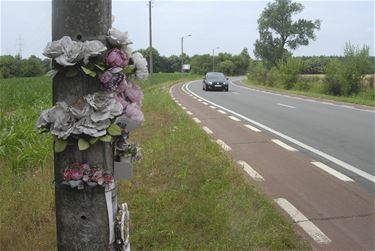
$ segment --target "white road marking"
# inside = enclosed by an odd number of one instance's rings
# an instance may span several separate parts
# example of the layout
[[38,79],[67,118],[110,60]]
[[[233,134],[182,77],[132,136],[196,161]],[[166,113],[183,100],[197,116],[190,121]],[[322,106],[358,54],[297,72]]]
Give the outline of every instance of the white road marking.
[[280,104],[282,103],[277,103],[277,105],[289,108],[293,109],[297,108],[295,107],[290,105]]
[[183,106],[182,107],[183,110],[187,110],[187,108]]
[[264,181],[264,178],[257,172],[248,164],[244,161],[240,160],[236,162],[243,167],[244,171],[253,179],[256,181]]
[[226,112],[222,110],[219,110],[217,111],[223,114],[226,114]]
[[219,139],[218,140],[217,138],[216,143],[220,145],[224,151],[230,151],[233,150],[229,147],[231,146],[229,146],[223,141]]
[[205,102],[201,102],[205,105],[207,105],[209,104]]
[[193,96],[194,99],[197,99],[197,97]]
[[283,198],[277,198],[279,199],[275,199],[275,201],[282,209],[288,213],[288,214],[293,220],[296,223],[316,242],[320,244],[328,244],[332,242],[330,238],[325,235],[320,229],[305,216],[287,200]]
[[[334,157],[319,150],[301,142],[293,138],[275,130],[267,126],[256,121],[246,117],[238,113],[228,109],[213,102],[203,98],[198,95],[194,93],[189,89],[189,85],[195,81],[190,81],[192,82],[185,83],[182,88],[186,87],[188,91],[194,95],[198,96],[209,104],[214,105],[235,115],[257,126],[278,136],[309,151],[322,157],[360,176],[374,183],[375,183],[375,176],[368,173],[352,165]],[[369,111],[365,110],[357,109],[363,111]],[[250,89],[243,87],[241,88]],[[368,112],[373,112],[372,110]]]
[[235,121],[242,121],[236,117],[232,116],[228,116],[229,118]]
[[197,123],[201,123],[201,122],[198,118],[194,117],[193,120]]
[[201,102],[202,100],[198,98],[197,101]]
[[256,132],[261,132],[261,130],[259,130],[259,129],[252,126],[248,124],[243,125],[251,130],[255,131]]
[[277,139],[272,139],[273,142],[278,145],[289,151],[298,151],[298,150],[292,147]]
[[354,182],[354,180],[343,174],[324,164],[324,163],[314,161],[310,163],[312,164],[323,170],[328,173],[345,182]]
[[189,115],[193,115],[193,113],[189,111],[187,111],[185,112]]
[[208,106],[211,107],[209,108],[216,109],[216,107],[211,105],[212,106]]
[[204,126],[201,128],[208,134],[213,134],[213,133],[208,127]]

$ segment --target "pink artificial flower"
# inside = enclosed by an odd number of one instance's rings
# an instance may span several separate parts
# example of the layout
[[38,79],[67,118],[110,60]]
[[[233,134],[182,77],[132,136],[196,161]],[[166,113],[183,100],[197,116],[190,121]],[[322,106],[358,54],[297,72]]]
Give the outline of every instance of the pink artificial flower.
[[125,115],[130,119],[140,123],[143,123],[144,119],[144,116],[137,103],[130,103],[126,108]]
[[125,91],[127,97],[133,102],[136,102],[140,107],[142,99],[144,95],[142,91],[139,86],[136,85],[132,83],[129,83]]
[[129,103],[124,96],[124,93],[119,93],[119,94],[115,96],[115,98],[123,107],[123,113],[125,113],[126,107],[127,107]]
[[76,180],[80,180],[83,176],[83,174],[82,170],[73,169],[72,171],[71,169],[71,179]]
[[122,93],[128,88],[128,84],[126,80],[124,78],[122,81],[117,87],[115,91],[118,93]]
[[71,176],[71,170],[69,169],[65,169],[64,172],[64,178],[63,176],[64,181],[70,181],[72,179]]
[[83,175],[82,179],[84,182],[88,182],[90,179],[91,178],[87,175]]
[[108,65],[112,67],[119,67],[123,68],[128,65],[129,61],[129,59],[127,55],[123,52],[117,48],[112,48],[114,49],[109,50],[106,56],[106,60],[105,58],[107,65]]

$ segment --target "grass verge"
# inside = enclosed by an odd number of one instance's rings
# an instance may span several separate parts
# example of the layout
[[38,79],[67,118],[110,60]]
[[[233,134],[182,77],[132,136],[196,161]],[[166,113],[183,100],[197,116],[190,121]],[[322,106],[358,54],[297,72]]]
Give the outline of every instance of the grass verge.
[[[305,242],[294,234],[292,227],[273,207],[272,203],[255,189],[216,144],[212,143],[209,137],[176,105],[172,101],[168,93],[169,87],[183,78],[185,81],[195,77],[186,75],[180,77],[163,75],[158,75],[151,86],[148,82],[142,84],[145,95],[143,110],[146,118],[145,126],[131,134],[131,139],[142,144],[144,157],[142,161],[135,164],[134,175],[131,182],[119,181],[119,202],[127,201],[131,210],[132,222],[131,244],[133,249],[160,250],[242,250],[309,249]],[[50,103],[50,82],[47,78],[0,80],[1,123],[0,130],[1,134],[0,143],[0,202],[0,250],[55,250],[56,243],[52,162],[51,141],[47,135],[36,135],[33,128],[40,110],[48,107]],[[27,161],[14,164],[13,158],[25,152]],[[33,94],[34,98],[27,97],[29,92]],[[28,149],[31,144],[33,151]]]

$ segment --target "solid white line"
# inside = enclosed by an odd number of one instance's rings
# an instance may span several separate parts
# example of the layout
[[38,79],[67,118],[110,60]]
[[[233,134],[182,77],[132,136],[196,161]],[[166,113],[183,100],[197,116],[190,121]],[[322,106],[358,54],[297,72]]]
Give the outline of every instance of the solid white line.
[[235,121],[242,121],[236,117],[232,116],[228,116],[229,118]]
[[354,180],[343,174],[324,164],[324,163],[314,161],[310,163],[312,164],[323,170],[328,173],[345,182],[354,182]]
[[187,111],[185,112],[189,115],[193,115],[193,113],[189,111]]
[[292,147],[277,139],[272,139],[273,142],[278,145],[289,151],[294,151],[292,152],[298,151],[298,150]]
[[233,150],[229,147],[231,146],[229,146],[223,141],[219,139],[218,140],[217,138],[216,143],[220,145],[224,151],[230,151]]
[[243,125],[251,130],[255,131],[256,132],[261,132],[261,130],[259,130],[259,129],[247,124]]
[[264,178],[257,172],[248,164],[244,161],[240,160],[236,162],[243,167],[244,171],[253,179],[257,181],[264,181]]
[[289,215],[294,221],[296,223],[315,241],[320,244],[328,244],[332,242],[330,238],[328,237],[314,224],[287,200],[283,198],[279,198],[274,201],[285,211],[289,214]]
[[292,106],[279,103],[277,103],[277,105],[289,108],[295,109],[297,107]]
[[201,128],[208,134],[213,134],[213,133],[208,127],[204,126]]
[[198,118],[194,117],[193,120],[197,123],[201,123],[201,122]]
[[201,102],[205,105],[207,105],[209,104],[205,102]]
[[216,110],[219,112],[223,114],[226,114],[226,112],[222,110]]
[[216,109],[216,107],[211,105],[212,106],[208,106],[211,107],[209,108]]
[[[183,89],[186,85],[187,90],[194,95],[198,96],[209,104],[214,105],[235,115],[257,126],[278,136],[285,139],[290,142],[299,146],[328,160],[366,179],[374,183],[375,183],[375,176],[363,171],[362,170],[334,157],[319,150],[303,143],[293,138],[275,130],[271,128],[256,121],[246,117],[238,113],[223,107],[213,102],[203,98],[196,94],[192,92],[189,88],[190,84],[195,81],[190,82],[186,83],[182,86]],[[248,89],[248,88],[242,87]]]

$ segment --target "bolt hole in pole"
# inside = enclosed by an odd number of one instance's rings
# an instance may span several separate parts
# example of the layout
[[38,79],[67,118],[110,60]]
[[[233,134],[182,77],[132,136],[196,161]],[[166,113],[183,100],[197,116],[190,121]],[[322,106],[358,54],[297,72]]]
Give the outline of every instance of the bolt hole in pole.
[[81,40],[82,39],[82,35],[79,34],[76,36],[77,40]]
[[83,220],[86,220],[88,218],[84,215],[83,214],[80,218]]

